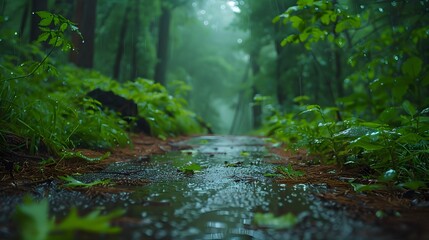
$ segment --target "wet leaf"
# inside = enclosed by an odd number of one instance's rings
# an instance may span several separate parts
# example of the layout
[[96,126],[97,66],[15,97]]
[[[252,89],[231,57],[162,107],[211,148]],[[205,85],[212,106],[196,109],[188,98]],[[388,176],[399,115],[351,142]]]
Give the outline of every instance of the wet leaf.
[[420,74],[423,62],[422,61],[419,57],[414,56],[409,58],[403,63],[402,68],[402,72],[406,75],[413,78],[417,77]]
[[39,202],[33,202],[30,196],[25,196],[23,204],[19,205],[17,208],[14,216],[16,221],[18,222],[21,238],[24,240],[46,240],[53,226],[53,221],[49,219],[48,212],[48,201],[45,199]]
[[189,163],[191,164],[188,164],[179,168],[178,167],[178,171],[182,172],[186,174],[193,174],[202,170],[202,168],[199,164],[193,163]]
[[417,111],[415,107],[407,100],[403,102],[402,106],[405,111],[411,116],[412,116],[416,115]]
[[118,227],[113,227],[109,225],[111,220],[120,216],[126,212],[123,210],[117,210],[102,216],[100,214],[100,210],[95,210],[91,212],[85,216],[81,217],[78,216],[76,208],[72,208],[69,214],[55,229],[56,230],[68,232],[71,231],[81,230],[89,232],[106,233],[118,233],[121,229]]
[[351,142],[350,143],[350,147],[359,147],[369,151],[373,151],[380,150],[385,148],[387,147],[374,141],[369,137],[367,136],[362,136]]
[[269,213],[255,213],[254,218],[254,220],[255,224],[261,227],[264,227],[278,229],[292,228],[298,221],[296,216],[292,213],[290,213],[277,217],[273,215],[275,214]]
[[97,180],[89,183],[85,183],[80,181],[76,179],[71,176],[60,176],[59,178],[67,182],[62,186],[67,187],[78,187],[87,188],[92,187],[98,185],[106,185],[110,183],[110,180],[106,179],[107,180]]
[[291,165],[290,163],[287,167],[281,166],[276,167],[276,172],[284,176],[285,177],[294,178],[303,176],[305,174],[302,171],[294,170]]
[[240,156],[246,157],[250,156],[250,153],[246,151],[241,151],[240,154]]
[[426,186],[426,184],[422,181],[410,181],[403,183],[399,184],[399,186],[407,188],[413,190],[417,190],[421,188],[425,188]]
[[355,192],[363,192],[370,191],[386,189],[384,185],[376,184],[367,184],[369,185],[356,183],[351,183]]

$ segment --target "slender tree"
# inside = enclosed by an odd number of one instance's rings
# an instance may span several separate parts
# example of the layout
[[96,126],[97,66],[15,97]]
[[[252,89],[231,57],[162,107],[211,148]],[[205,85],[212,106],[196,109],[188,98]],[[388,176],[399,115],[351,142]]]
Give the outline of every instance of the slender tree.
[[96,23],[96,14],[97,0],[76,0],[75,11],[75,16],[74,20],[78,25],[82,34],[84,37],[84,39],[80,39],[82,38],[76,34],[72,35],[72,40],[75,50],[71,51],[70,58],[71,62],[75,63],[77,66],[85,68],[93,68],[94,50],[95,29]]

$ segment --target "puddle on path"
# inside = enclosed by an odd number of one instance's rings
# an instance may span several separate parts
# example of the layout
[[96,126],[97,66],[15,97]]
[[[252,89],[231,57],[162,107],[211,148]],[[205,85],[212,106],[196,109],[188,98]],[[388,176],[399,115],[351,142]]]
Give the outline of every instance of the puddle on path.
[[[328,191],[324,186],[294,185],[279,184],[263,176],[266,172],[272,172],[274,166],[263,161],[277,157],[267,152],[262,139],[250,137],[231,137],[207,136],[194,138],[177,144],[192,146],[192,150],[181,152],[173,152],[157,156],[152,156],[149,162],[134,160],[110,165],[104,172],[80,176],[81,181],[110,178],[115,179],[148,179],[152,182],[143,186],[135,186],[127,187],[130,191],[112,194],[91,196],[83,192],[64,190],[57,187],[55,182],[49,185],[41,185],[35,191],[35,196],[48,197],[53,214],[62,217],[70,206],[77,205],[79,210],[92,209],[97,206],[103,206],[106,211],[119,208],[125,208],[127,221],[119,223],[124,229],[122,233],[110,238],[129,239],[375,239],[388,239],[392,237],[376,228],[349,217],[347,212],[332,203],[320,200],[314,196],[317,192]],[[260,228],[255,225],[253,220],[255,213],[272,213],[279,216],[290,212],[298,216],[299,223],[292,229],[280,229]],[[19,199],[0,195],[0,200],[8,205],[0,207],[0,223],[6,223],[10,214],[10,206],[14,206]],[[195,163],[203,167],[202,171],[187,176],[176,169],[189,163]],[[3,228],[3,236],[14,236]]]

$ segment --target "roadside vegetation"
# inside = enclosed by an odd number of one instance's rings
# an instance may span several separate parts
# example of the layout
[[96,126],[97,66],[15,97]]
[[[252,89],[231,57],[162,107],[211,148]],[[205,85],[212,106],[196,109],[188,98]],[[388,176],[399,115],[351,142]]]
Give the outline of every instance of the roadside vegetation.
[[[362,176],[376,179],[383,184],[387,182],[410,189],[426,188],[429,181],[429,102],[428,94],[429,74],[427,45],[429,36],[428,17],[420,4],[407,4],[401,1],[385,1],[379,4],[367,4],[357,5],[357,9],[339,2],[323,1],[305,1],[301,0],[273,19],[274,24],[288,27],[279,44],[283,47],[303,46],[305,50],[298,57],[310,57],[312,64],[307,59],[301,66],[304,72],[307,67],[316,68],[316,73],[310,70],[301,74],[322,74],[326,79],[327,89],[319,88],[319,96],[329,96],[330,91],[334,92],[332,104],[319,102],[311,95],[300,95],[293,98],[293,108],[287,111],[277,107],[273,98],[258,96],[254,99],[266,110],[265,125],[265,133],[285,143],[292,149],[305,148],[315,157],[313,162],[334,163],[342,166],[363,169]],[[391,23],[390,13],[403,20]],[[317,82],[307,83],[311,89]],[[377,185],[370,189],[379,189],[384,186]],[[319,72],[318,68],[328,70],[324,73]],[[392,13],[400,6],[401,12]]]

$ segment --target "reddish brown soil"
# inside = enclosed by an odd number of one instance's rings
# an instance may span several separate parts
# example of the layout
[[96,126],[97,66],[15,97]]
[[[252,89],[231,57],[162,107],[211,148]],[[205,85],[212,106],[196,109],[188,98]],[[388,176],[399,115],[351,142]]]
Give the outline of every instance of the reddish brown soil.
[[[429,239],[429,206],[420,206],[428,203],[428,190],[416,191],[410,191],[391,188],[382,191],[380,190],[361,193],[354,192],[352,185],[348,182],[352,179],[356,182],[367,184],[374,180],[364,179],[363,176],[367,175],[364,169],[353,169],[331,165],[311,164],[314,159],[308,157],[304,150],[295,153],[284,151],[284,148],[272,148],[271,152],[281,156],[281,160],[275,162],[279,164],[291,164],[294,170],[298,170],[304,172],[304,176],[293,178],[285,178],[278,181],[290,184],[306,183],[307,184],[324,184],[331,189],[335,189],[334,193],[327,193],[319,194],[318,197],[329,201],[334,201],[345,207],[353,214],[357,217],[363,219],[369,223],[380,225],[397,233],[398,239]],[[377,211],[381,211],[384,213],[382,217],[377,217]]]

